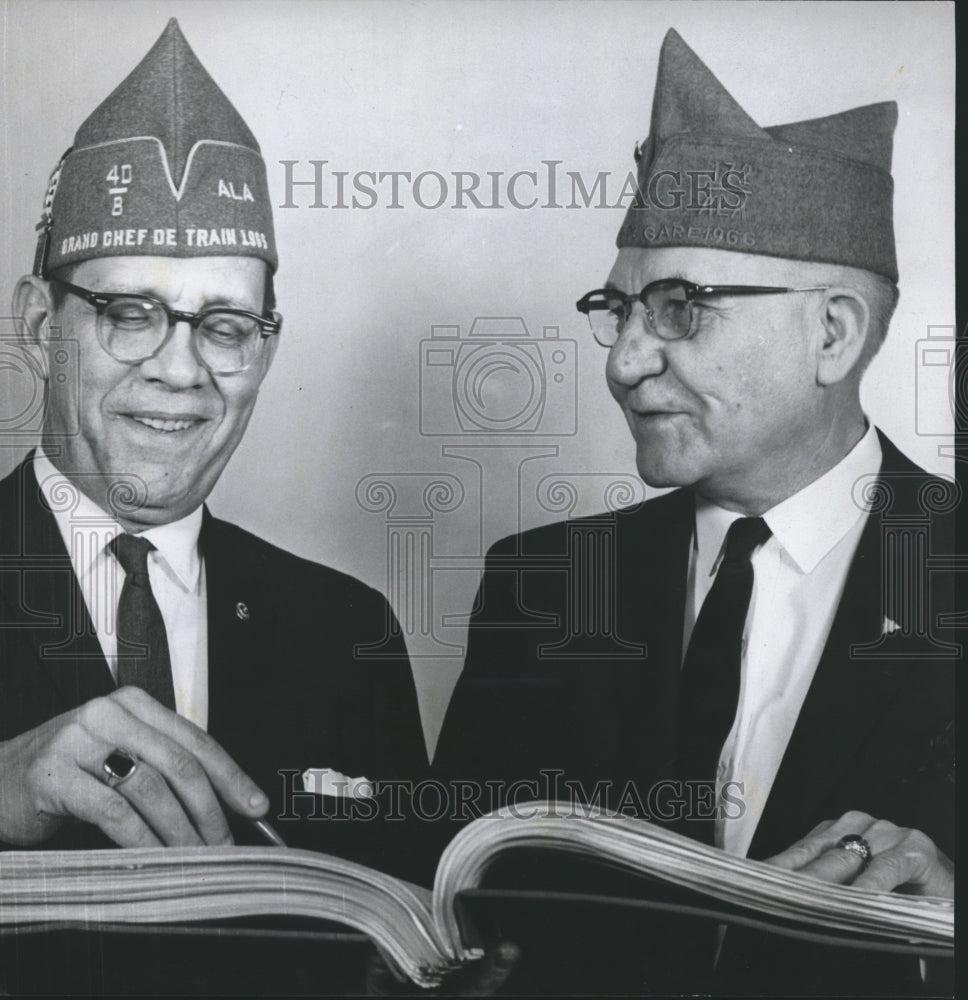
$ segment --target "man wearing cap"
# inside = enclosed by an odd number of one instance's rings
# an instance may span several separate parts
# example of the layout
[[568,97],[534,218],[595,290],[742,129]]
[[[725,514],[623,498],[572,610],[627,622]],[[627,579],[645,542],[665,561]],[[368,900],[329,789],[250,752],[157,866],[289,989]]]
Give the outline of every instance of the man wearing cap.
[[[760,128],[673,30],[662,46],[649,137],[637,153],[638,196],[618,235],[619,254],[606,283],[577,302],[608,354],[605,376],[634,436],[639,473],[649,486],[678,488],[631,510],[539,528],[493,546],[472,621],[467,660],[443,726],[435,767],[450,778],[548,783],[540,773],[557,773],[559,795],[604,793],[598,802],[664,822],[726,851],[856,887],[951,897],[953,889],[953,670],[960,648],[942,633],[940,614],[953,608],[950,581],[924,571],[926,554],[953,552],[953,487],[915,467],[866,419],[859,400],[860,377],[885,336],[897,298],[890,164],[896,106],[885,102],[810,121]],[[717,950],[698,932],[689,956],[668,933],[690,933],[674,922],[657,929],[643,979],[654,989],[756,989],[763,992],[903,992],[917,982],[917,964],[835,947],[816,953],[731,927],[721,943],[715,981],[706,977]]]
[[289,843],[344,853],[393,868],[393,855],[377,849],[375,825],[309,821],[323,815],[298,776],[307,768],[329,768],[353,778],[411,777],[423,767],[424,751],[413,682],[403,642],[388,659],[359,660],[354,649],[383,640],[393,616],[383,598],[357,580],[285,552],[212,515],[203,504],[239,443],[279,343],[281,318],[274,310],[273,276],[278,262],[264,162],[254,135],[199,62],[173,19],[145,58],[83,124],[50,181],[34,272],[17,283],[13,308],[49,393],[41,445],[0,486],[0,842],[13,847],[217,844],[258,837],[244,820],[271,819]]

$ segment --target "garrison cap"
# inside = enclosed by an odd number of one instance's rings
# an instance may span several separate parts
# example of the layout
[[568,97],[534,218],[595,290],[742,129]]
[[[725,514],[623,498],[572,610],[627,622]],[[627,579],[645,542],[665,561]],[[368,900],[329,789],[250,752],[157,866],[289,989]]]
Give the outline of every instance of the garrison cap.
[[190,48],[175,19],[171,19],[161,36],[140,63],[79,128],[73,144],[52,173],[45,201],[34,271],[42,276],[57,268],[97,257],[143,255],[186,257],[222,255],[257,257],[275,270],[278,264],[265,166],[258,144],[249,128]]
[[674,30],[667,31],[661,50],[648,139],[637,152],[637,201],[629,208],[617,239],[618,247],[704,247],[855,267],[898,281],[893,226],[893,183],[890,172],[897,107],[894,102],[873,103],[826,117],[763,128],[756,124]]

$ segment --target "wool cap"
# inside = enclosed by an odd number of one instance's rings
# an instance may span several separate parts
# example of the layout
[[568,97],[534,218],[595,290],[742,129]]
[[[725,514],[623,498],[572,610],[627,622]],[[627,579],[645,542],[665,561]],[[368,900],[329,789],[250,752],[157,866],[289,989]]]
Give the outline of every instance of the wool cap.
[[890,101],[851,109],[832,116],[760,128],[674,30],[668,31],[662,45],[652,107],[650,133],[641,148],[636,147],[637,193],[616,239],[619,247],[702,247],[849,266],[873,271],[896,282],[898,277],[893,227],[893,183],[890,171],[897,105]]
[[53,172],[46,194],[34,270],[39,274],[96,257],[142,255],[185,257],[224,255],[255,257],[266,261],[274,272],[278,264],[266,172],[258,143],[243,119],[196,57],[173,18],[141,62],[76,131],[75,141]]

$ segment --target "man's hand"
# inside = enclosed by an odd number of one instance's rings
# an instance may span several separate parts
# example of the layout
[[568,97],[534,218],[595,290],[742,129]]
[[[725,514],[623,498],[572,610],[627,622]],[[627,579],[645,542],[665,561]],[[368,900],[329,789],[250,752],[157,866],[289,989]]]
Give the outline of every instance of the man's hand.
[[[446,975],[441,986],[434,990],[422,990],[420,995],[471,996],[490,996],[498,993],[520,959],[520,949],[512,943],[503,942],[487,952],[480,960],[470,963]],[[402,981],[393,973],[378,951],[374,949],[369,959],[366,971],[366,995],[373,996],[414,995],[414,986],[408,980]]]
[[[767,860],[771,864],[824,881],[848,884],[861,889],[890,891],[895,889],[912,894],[954,898],[954,865],[925,834],[917,830],[902,828],[888,821],[878,820],[863,812],[848,812],[838,819],[821,822],[803,839],[781,853]],[[865,872],[863,858],[856,853],[836,847],[840,838],[849,834],[860,834],[870,845],[872,858]]]
[[[125,687],[53,719],[0,745],[0,841],[28,848],[48,840],[70,817],[95,825],[121,847],[171,845],[227,844],[233,842],[222,806],[254,819],[265,813],[268,803],[264,794],[207,733],[159,704],[140,688]],[[118,747],[137,757],[138,764],[131,776],[112,789],[106,783],[103,762]]]

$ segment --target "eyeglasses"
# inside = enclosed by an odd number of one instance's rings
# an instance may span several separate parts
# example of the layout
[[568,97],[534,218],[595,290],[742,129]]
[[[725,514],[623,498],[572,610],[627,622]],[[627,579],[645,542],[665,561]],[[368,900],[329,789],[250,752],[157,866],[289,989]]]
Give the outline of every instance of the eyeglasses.
[[56,278],[50,278],[70,293],[83,299],[97,309],[97,335],[102,348],[115,360],[134,366],[157,355],[168,341],[177,321],[188,323],[193,333],[192,343],[197,359],[214,375],[228,375],[243,372],[254,363],[266,338],[281,332],[282,316],[275,312],[265,317],[243,310],[219,307],[192,313],[172,309],[163,302],[151,296],[138,294],[95,292]]
[[778,294],[825,290],[830,286],[815,286],[800,288],[769,286],[723,285],[700,285],[681,279],[662,279],[648,284],[636,295],[631,296],[617,289],[609,288],[593,290],[582,297],[576,304],[576,308],[587,316],[592,332],[599,344],[608,348],[615,344],[631,315],[634,305],[638,302],[643,305],[649,329],[663,340],[672,341],[684,339],[695,334],[698,322],[695,306],[696,300],[713,296],[740,296]]

